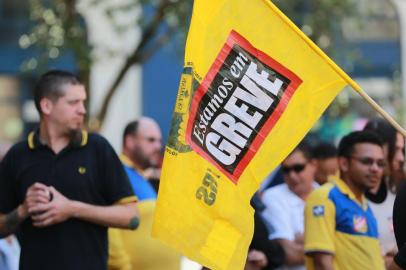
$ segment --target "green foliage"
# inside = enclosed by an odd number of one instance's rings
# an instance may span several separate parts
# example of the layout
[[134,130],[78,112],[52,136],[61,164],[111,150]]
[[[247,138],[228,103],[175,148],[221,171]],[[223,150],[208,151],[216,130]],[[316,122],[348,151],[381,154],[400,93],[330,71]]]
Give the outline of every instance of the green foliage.
[[[160,49],[168,44],[172,45],[172,50],[179,52],[183,51],[190,20],[193,2],[192,0],[130,0],[126,1],[104,0],[88,0],[88,8],[96,7],[102,5],[111,24],[118,34],[125,34],[128,29],[139,29],[141,38],[135,49],[128,57],[111,86],[107,89],[107,93],[102,103],[102,107],[97,115],[98,122],[102,125],[112,97],[127,71],[134,65],[144,63]],[[77,62],[79,73],[83,81],[88,82],[91,64],[95,59],[91,58],[93,48],[88,43],[86,24],[76,8],[76,0],[28,0],[30,16],[33,26],[31,30],[20,37],[20,47],[25,48],[35,48],[39,52],[37,56],[26,61],[23,66],[23,70],[31,72],[35,70],[40,72],[48,67],[49,61],[57,58],[67,52],[73,53]],[[341,20],[351,15],[354,11],[355,0],[274,0],[275,4],[291,19],[314,41],[324,50],[330,54],[334,49],[332,38],[339,31]],[[127,21],[120,20],[122,13],[128,13],[135,19]],[[114,56],[114,51],[107,52]],[[177,42],[169,42],[173,40]]]
[[278,6],[307,36],[314,41],[317,45],[328,53],[332,53],[336,52],[335,42],[333,42],[334,36],[340,35],[340,29],[342,20],[355,16],[357,12],[356,0],[304,0],[300,1],[296,0],[273,0],[274,4]]
[[28,2],[30,13],[30,19],[33,25],[30,31],[20,37],[19,43],[22,48],[34,48],[39,52],[36,56],[24,62],[22,69],[28,72],[35,70],[41,70],[46,69],[50,60],[56,59],[67,52],[74,53],[79,70],[88,70],[90,67],[90,53],[91,48],[86,41],[87,35],[84,22],[76,10],[74,1],[61,1],[63,0],[53,1],[29,0]]

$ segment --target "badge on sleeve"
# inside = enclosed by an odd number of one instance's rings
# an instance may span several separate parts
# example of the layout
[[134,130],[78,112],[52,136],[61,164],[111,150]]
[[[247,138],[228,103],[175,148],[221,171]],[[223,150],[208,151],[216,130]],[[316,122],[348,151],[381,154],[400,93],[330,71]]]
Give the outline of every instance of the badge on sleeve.
[[315,205],[317,206],[313,206],[313,216],[317,217],[322,216],[324,216],[324,206],[322,205]]

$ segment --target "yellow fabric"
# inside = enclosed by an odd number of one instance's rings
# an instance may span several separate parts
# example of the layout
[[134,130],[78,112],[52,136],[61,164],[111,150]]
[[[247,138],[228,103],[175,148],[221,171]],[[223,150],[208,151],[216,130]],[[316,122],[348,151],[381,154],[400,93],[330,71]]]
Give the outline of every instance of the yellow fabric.
[[[185,255],[212,269],[243,269],[253,231],[253,210],[248,202],[263,180],[298,143],[305,135],[329,104],[347,83],[356,84],[329,59],[268,0],[195,0],[191,24],[186,45],[184,73],[181,78],[172,124],[170,136],[166,150],[153,230],[153,235],[174,247]],[[202,112],[199,108],[204,100],[202,96],[213,99],[212,110],[216,109],[216,102],[221,103],[220,92],[217,97],[206,95],[207,86],[212,91],[220,91],[210,86],[218,68],[225,68],[224,76],[231,74],[237,78],[241,72],[248,75],[247,66],[252,67],[253,62],[245,60],[246,56],[234,57],[234,64],[224,64],[222,57],[228,56],[230,48],[237,50],[238,46],[232,47],[224,44],[237,41],[244,45],[239,47],[250,48],[251,58],[266,59],[270,67],[275,70],[278,65],[294,78],[282,97],[277,108],[266,121],[272,118],[267,128],[248,127],[246,122],[240,124],[241,129],[235,134],[228,133],[228,145],[222,151],[232,151],[237,143],[247,151],[241,156],[245,158],[232,173],[225,172],[226,168],[213,161],[213,156],[202,154],[191,141],[198,138],[192,132],[203,134],[201,129],[196,131],[194,122]],[[241,107],[240,114],[236,111],[232,121],[257,117],[264,120],[264,113],[258,109],[261,103],[270,96],[266,93],[265,99],[246,94],[242,103],[232,104]],[[269,84],[275,86],[277,79],[268,77],[270,73],[260,75],[250,87]],[[224,88],[230,85],[230,81],[223,80],[223,93],[237,93],[234,81],[232,90]],[[245,143],[241,138],[242,134],[253,134],[255,140]],[[216,113],[227,113],[223,103]],[[255,103],[258,108],[249,105],[248,112],[242,112],[250,103]],[[207,111],[205,117],[218,119]],[[242,71],[235,68],[243,64],[247,64]],[[229,162],[225,156],[222,163]],[[258,68],[265,66],[258,63]],[[214,151],[212,145],[206,144]],[[243,87],[240,81],[238,87]]]
[[108,241],[109,245],[108,256],[108,270],[130,270],[132,269],[129,255],[125,249],[124,244],[122,240],[121,231],[123,230],[113,228],[109,228],[108,233]]
[[140,225],[135,231],[114,229],[109,229],[109,270],[125,270],[129,269],[136,270],[140,269],[145,270],[180,270],[180,254],[171,248],[165,245],[161,242],[151,237],[152,222],[156,203],[154,200],[147,200],[145,201],[139,201],[137,204],[140,214]]
[[82,147],[86,145],[87,145],[88,139],[88,132],[84,130],[82,130],[82,139],[80,144]]
[[116,202],[114,203],[117,204],[126,204],[136,202],[138,202],[138,198],[135,196],[129,196],[124,198],[123,198],[119,200]]
[[[309,255],[312,252],[322,251],[333,255],[333,264],[335,270],[359,270],[370,269],[379,270],[384,268],[378,238],[341,232],[336,230],[336,207],[333,200],[329,199],[329,194],[336,185],[342,193],[361,206],[347,185],[341,180],[337,178],[331,183],[327,183],[318,189],[311,193],[306,202],[305,213],[305,234],[304,236],[305,244],[304,248],[307,255],[305,259],[307,270],[315,269],[313,262]],[[323,207],[323,214],[318,216],[314,214],[314,207]],[[366,211],[368,206],[365,200],[363,209]],[[342,203],[337,200],[337,204]]]
[[[335,227],[336,223],[335,216],[335,207],[332,201],[328,199],[329,192],[335,185],[331,183],[327,183],[322,186],[310,194],[306,201],[305,212],[305,250],[312,251],[322,250],[334,254],[336,249],[335,244]],[[313,217],[313,207],[319,205],[324,207],[324,217]]]

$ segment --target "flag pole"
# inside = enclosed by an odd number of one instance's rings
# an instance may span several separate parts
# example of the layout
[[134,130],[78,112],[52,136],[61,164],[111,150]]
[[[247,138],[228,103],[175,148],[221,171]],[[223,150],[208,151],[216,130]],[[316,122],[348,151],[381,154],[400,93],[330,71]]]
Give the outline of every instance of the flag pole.
[[385,119],[400,133],[405,137],[406,137],[406,131],[384,110],[363,90],[359,87],[359,85],[355,83],[351,80],[352,81],[348,81],[351,86],[361,97],[365,99],[367,103],[371,105],[373,109],[375,109],[378,113],[382,115],[384,119]]
[[400,133],[406,138],[406,130],[401,127],[395,120],[374,101],[366,92],[362,90],[360,86],[353,80],[339,67],[315,44],[292,22],[270,1],[266,1],[270,8],[275,11],[278,16],[287,24],[321,57],[354,89],[357,93],[379,113]]

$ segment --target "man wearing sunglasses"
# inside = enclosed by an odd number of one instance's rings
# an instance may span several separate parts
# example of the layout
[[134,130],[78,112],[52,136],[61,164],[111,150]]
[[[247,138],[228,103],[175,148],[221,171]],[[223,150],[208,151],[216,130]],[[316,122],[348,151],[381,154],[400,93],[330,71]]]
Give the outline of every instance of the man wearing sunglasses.
[[125,170],[129,178],[135,194],[139,200],[137,205],[140,211],[140,224],[139,228],[131,233],[115,229],[109,230],[109,269],[128,269],[161,270],[159,269],[174,270],[180,268],[180,255],[172,249],[164,245],[159,241],[151,237],[152,221],[154,213],[157,194],[144,172],[149,168],[158,166],[161,158],[162,140],[160,128],[156,121],[148,117],[142,117],[129,123],[126,127],[123,134],[123,149],[121,157]]
[[282,246],[285,253],[285,257],[284,266],[280,269],[305,269],[304,264],[304,247],[303,243],[304,221],[304,217],[303,213],[304,209],[305,201],[310,193],[318,186],[314,181],[315,169],[312,159],[310,146],[303,142],[295,148],[281,164],[281,168],[285,183],[276,186],[265,191],[262,198],[266,207],[264,215],[271,225],[271,232],[268,238],[277,240]]
[[356,270],[372,269],[377,270],[384,269],[378,238],[378,231],[376,221],[364,195],[364,193],[377,185],[381,179],[385,165],[382,143],[377,135],[368,131],[357,131],[349,134],[341,140],[338,151],[340,176],[313,192],[307,200],[305,210],[305,241],[306,265],[309,270],[315,269]]

